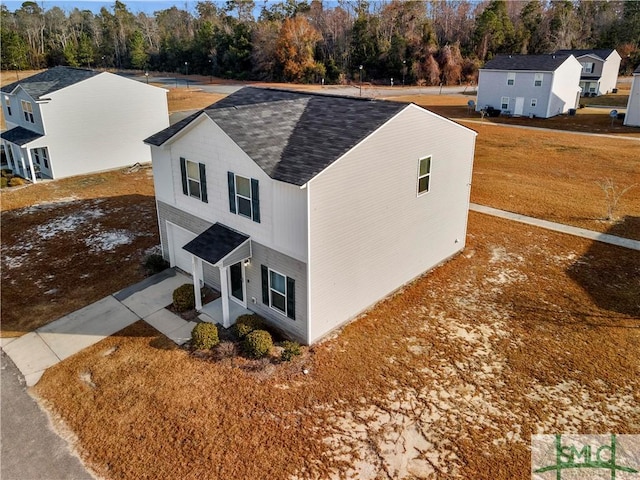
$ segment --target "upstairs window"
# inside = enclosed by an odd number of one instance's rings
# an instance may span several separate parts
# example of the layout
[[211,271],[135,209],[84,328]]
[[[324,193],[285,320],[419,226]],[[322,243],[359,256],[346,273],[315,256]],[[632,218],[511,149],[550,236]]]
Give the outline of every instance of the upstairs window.
[[585,73],[593,73],[594,69],[594,63],[592,62],[581,62],[582,66],[582,72]]
[[22,100],[21,103],[24,116],[24,117],[27,122],[34,123],[34,118],[32,105],[29,101]]
[[516,74],[515,72],[509,72],[507,75],[507,85],[512,86],[515,84],[515,80]]
[[5,95],[4,97],[5,99],[5,103],[7,111],[7,115],[10,116],[12,115],[11,103],[11,99],[9,96]]
[[183,193],[188,196],[198,199],[205,203],[208,203],[206,181],[206,165],[187,160],[184,158],[180,158],[180,163],[182,182]]
[[542,86],[543,80],[543,74],[541,73],[536,73],[534,79],[534,86],[538,87],[541,86]]
[[233,172],[228,172],[228,181],[229,207],[231,212],[250,219],[260,224],[259,182],[257,179],[249,178],[234,174]]
[[418,180],[418,195],[428,192],[430,187],[431,163],[431,156],[419,159]]

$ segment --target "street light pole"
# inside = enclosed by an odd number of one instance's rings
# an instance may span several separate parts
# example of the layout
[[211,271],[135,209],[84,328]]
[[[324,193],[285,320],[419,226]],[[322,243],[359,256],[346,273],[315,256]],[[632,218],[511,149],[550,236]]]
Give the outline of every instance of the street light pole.
[[148,71],[145,71],[145,76],[147,85],[149,82],[149,75]]
[[405,84],[406,65],[406,60],[403,60],[402,79],[402,86],[406,85]]
[[360,98],[362,95],[362,74],[363,66],[361,65],[359,66],[360,82]]

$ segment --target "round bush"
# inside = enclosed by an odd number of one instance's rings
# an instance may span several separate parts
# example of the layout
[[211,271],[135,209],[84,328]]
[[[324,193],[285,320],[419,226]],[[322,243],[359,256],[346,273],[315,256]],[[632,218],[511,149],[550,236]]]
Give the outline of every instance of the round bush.
[[247,355],[254,358],[260,358],[268,354],[271,350],[273,346],[272,336],[266,330],[254,330],[246,335],[243,342],[244,349]]
[[193,284],[184,284],[174,290],[173,295],[173,304],[175,308],[178,312],[183,312],[195,308],[195,301],[194,288]]
[[296,356],[301,355],[301,350],[300,346],[297,342],[291,341],[286,341],[282,343],[283,350],[280,358],[284,361],[288,361],[292,360]]
[[169,263],[159,254],[151,254],[145,259],[144,266],[149,273],[154,274],[158,273],[164,270],[169,267]]
[[264,323],[261,317],[257,315],[251,314],[246,314],[238,317],[234,326],[235,333],[239,339],[243,339],[246,335],[255,330],[260,330],[264,328]]
[[197,324],[193,329],[191,335],[191,345],[196,349],[210,349],[219,344],[218,331],[216,325],[207,322],[203,322]]
[[9,180],[8,185],[11,187],[20,186],[25,184],[26,182],[25,180],[19,177],[14,177]]

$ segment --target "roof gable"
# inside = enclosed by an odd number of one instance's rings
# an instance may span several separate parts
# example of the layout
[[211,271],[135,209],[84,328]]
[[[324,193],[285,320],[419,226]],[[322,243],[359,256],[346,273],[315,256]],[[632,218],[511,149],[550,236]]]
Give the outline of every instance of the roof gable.
[[[408,105],[404,103],[336,96],[262,88],[246,87],[203,110],[208,116],[273,179],[302,186]],[[158,146],[163,144],[192,122],[201,112],[199,112],[146,139],[147,143]]]
[[563,49],[555,52],[555,54],[568,55],[573,55],[577,58],[587,56],[594,56],[604,61],[616,50],[614,49]]
[[499,70],[522,71],[546,71],[550,72],[554,71],[568,59],[570,55],[559,55],[498,55],[493,59],[486,63],[482,70]]
[[62,89],[85,80],[102,73],[97,71],[67,67],[59,66],[4,86],[0,90],[6,93],[13,93],[16,88],[20,87],[33,98],[36,99],[48,94]]

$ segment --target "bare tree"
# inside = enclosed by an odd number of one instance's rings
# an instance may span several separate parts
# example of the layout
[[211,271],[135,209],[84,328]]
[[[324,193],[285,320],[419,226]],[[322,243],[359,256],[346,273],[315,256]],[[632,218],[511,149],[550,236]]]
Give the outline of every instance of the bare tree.
[[614,181],[610,178],[606,178],[595,183],[604,191],[607,208],[607,213],[606,220],[611,221],[616,219],[615,214],[620,198],[631,189],[637,186],[637,184],[633,184],[625,187],[615,185]]

